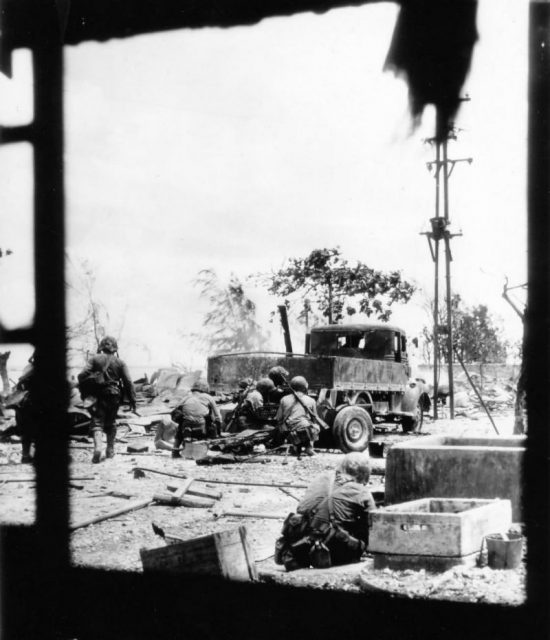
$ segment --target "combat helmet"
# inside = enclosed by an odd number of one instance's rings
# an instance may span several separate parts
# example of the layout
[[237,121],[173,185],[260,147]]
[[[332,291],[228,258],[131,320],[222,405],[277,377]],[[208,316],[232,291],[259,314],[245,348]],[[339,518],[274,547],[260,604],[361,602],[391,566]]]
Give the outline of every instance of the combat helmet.
[[276,386],[280,386],[280,385],[284,384],[289,375],[289,373],[284,367],[280,366],[274,366],[269,370],[268,374],[268,378],[270,378]]
[[290,384],[291,389],[295,391],[300,391],[306,393],[308,389],[308,383],[306,379],[302,376],[296,376],[291,379]]
[[253,379],[249,377],[240,380],[238,384],[238,388],[244,390],[251,386],[253,382]]
[[117,342],[115,338],[111,336],[105,336],[100,342],[98,346],[98,353],[102,352],[111,353],[115,353],[118,351],[118,347]]
[[191,387],[191,391],[197,391],[203,393],[209,393],[209,387],[208,385],[205,381],[201,380],[197,380]]
[[264,377],[256,382],[256,389],[261,393],[267,393],[275,389],[275,385],[273,381],[268,377]]

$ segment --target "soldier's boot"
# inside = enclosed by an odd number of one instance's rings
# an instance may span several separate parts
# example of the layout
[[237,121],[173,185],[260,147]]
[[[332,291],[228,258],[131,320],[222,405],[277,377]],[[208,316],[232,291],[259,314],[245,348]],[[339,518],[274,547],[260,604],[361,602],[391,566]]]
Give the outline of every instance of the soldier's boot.
[[93,431],[93,436],[94,450],[92,459],[92,463],[100,463],[102,455],[102,431],[98,429]]
[[106,432],[107,440],[106,454],[106,458],[111,458],[111,459],[115,457],[115,449],[114,444],[115,446],[116,432],[116,427],[111,429]]
[[174,458],[182,458],[181,454],[180,450],[179,450],[183,442],[183,435],[180,431],[180,429],[179,428],[174,439],[173,452],[172,450],[171,457]]
[[28,464],[32,462],[31,449],[31,440],[26,438],[22,438],[21,445],[22,443],[22,450],[21,463]]
[[312,441],[308,441],[307,445],[306,445],[304,453],[306,455],[311,457],[315,455],[315,454]]

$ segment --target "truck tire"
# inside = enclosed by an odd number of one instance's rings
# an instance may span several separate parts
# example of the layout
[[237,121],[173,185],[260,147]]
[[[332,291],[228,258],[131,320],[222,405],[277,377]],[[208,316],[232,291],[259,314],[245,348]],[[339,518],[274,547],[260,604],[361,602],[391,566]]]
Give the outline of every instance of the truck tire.
[[418,432],[422,429],[423,419],[424,412],[422,403],[419,401],[416,407],[414,416],[404,416],[401,422],[403,433]]
[[367,411],[357,406],[348,406],[339,411],[334,420],[333,429],[334,438],[338,447],[345,453],[357,451],[360,452],[366,450],[373,435],[373,426],[371,418]]

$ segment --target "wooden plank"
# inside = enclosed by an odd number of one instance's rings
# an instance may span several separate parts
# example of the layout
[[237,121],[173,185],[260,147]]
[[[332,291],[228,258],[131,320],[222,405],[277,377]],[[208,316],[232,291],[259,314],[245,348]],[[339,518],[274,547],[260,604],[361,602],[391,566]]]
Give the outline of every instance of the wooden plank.
[[194,481],[194,479],[192,478],[188,478],[184,480],[184,482],[180,485],[179,485],[174,493],[174,496],[181,498],[185,495],[188,490],[190,486]]
[[[187,494],[211,499],[218,500],[222,498],[222,492],[211,489],[204,487],[199,487],[194,484],[187,489]],[[166,488],[170,491],[178,491],[180,485],[167,485]],[[195,483],[196,482],[194,479],[190,479]]]

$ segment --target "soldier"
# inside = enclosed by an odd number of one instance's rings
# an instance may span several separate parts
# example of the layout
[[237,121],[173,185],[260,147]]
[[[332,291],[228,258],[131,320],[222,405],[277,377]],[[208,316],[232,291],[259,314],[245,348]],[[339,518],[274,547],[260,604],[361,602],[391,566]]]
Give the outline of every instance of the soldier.
[[[196,438],[215,437],[220,436],[221,428],[221,414],[213,398],[209,394],[208,384],[198,380],[191,388],[191,392],[184,399],[182,403],[175,408],[171,415],[172,420],[177,423],[178,427],[174,442],[174,448],[178,449],[182,445],[185,435]],[[180,451],[172,451],[172,457],[177,458],[181,457]]]
[[319,425],[315,419],[317,415],[315,400],[307,395],[308,385],[307,380],[301,376],[295,376],[290,382],[290,387],[295,393],[282,396],[276,416],[277,424],[280,432],[296,449],[296,454],[300,457],[302,448],[305,448],[305,455],[314,456],[313,444],[318,438],[320,431]]
[[107,437],[106,458],[113,458],[115,454],[114,447],[116,436],[116,426],[115,421],[123,392],[126,394],[131,410],[136,411],[136,398],[134,388],[126,363],[117,356],[118,348],[116,340],[112,337],[106,336],[100,341],[97,354],[92,357],[78,376],[79,389],[83,398],[93,396],[96,402],[88,409],[92,415],[91,428],[94,444],[93,463],[99,463],[102,458],[102,432],[104,431]]
[[270,369],[268,373],[268,378],[271,379],[274,385],[274,389],[270,392],[269,399],[273,402],[277,403],[285,395],[289,393],[288,382],[289,373],[283,366],[275,366]]
[[368,544],[368,513],[376,508],[372,495],[366,486],[370,476],[370,460],[368,454],[353,452],[345,455],[334,472],[324,473],[315,478],[307,490],[297,509],[297,514],[289,514],[283,526],[282,536],[276,543],[276,563],[285,565],[288,571],[304,567],[323,567],[350,563],[359,561]]
[[247,394],[242,403],[239,410],[238,422],[241,430],[250,428],[255,429],[263,428],[265,420],[260,413],[260,409],[264,406],[264,401],[268,398],[270,393],[274,390],[275,386],[270,378],[261,378],[256,384],[254,389]]
[[32,399],[32,386],[34,378],[34,353],[29,360],[21,376],[16,383],[14,391],[7,401],[6,406],[15,410],[16,425],[21,439],[22,450],[21,463],[25,464],[33,462],[31,452],[31,446],[36,438],[36,426],[39,416],[38,409]]

